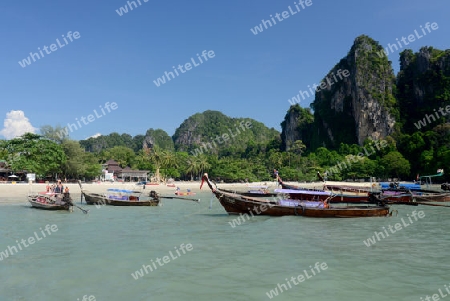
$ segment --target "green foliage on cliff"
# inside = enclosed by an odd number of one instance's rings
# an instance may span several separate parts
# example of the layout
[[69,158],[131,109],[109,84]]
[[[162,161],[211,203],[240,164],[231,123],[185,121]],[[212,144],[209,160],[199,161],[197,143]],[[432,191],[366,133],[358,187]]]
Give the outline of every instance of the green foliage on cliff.
[[177,128],[173,137],[176,150],[192,152],[203,146],[203,142],[207,147],[206,152],[221,155],[230,155],[245,152],[248,145],[264,145],[275,138],[279,137],[279,132],[272,128],[268,128],[262,123],[249,118],[232,118],[227,116],[220,112],[208,110],[202,113],[198,113],[191,116],[187,119]]
[[[450,105],[450,50],[443,51],[435,49],[431,47],[422,47],[419,52],[415,54],[410,50],[406,50],[400,53],[401,70],[398,75],[398,88],[396,96],[398,100],[400,108],[400,121],[403,127],[403,131],[407,133],[414,133],[417,129],[415,123],[419,120],[424,118],[426,114],[432,115],[441,108]],[[435,118],[440,117],[438,122],[428,122],[427,128],[430,129],[444,122],[449,119],[439,113],[438,116],[434,115]]]
[[[356,131],[359,125],[355,123],[356,117],[352,115],[352,105],[360,100],[347,93],[342,93],[342,90],[360,89],[363,95],[369,95],[379,103],[397,121],[391,136],[386,138],[389,142],[389,147],[373,156],[352,165],[331,176],[331,179],[357,178],[366,176],[415,178],[416,174],[424,175],[435,174],[437,169],[442,168],[450,171],[450,115],[446,109],[450,107],[450,50],[438,50],[431,47],[424,47],[417,54],[410,50],[403,51],[400,55],[400,71],[395,80],[391,72],[392,68],[381,46],[375,41],[365,36],[357,38],[347,57],[336,64],[327,76],[332,75],[336,70],[348,68],[357,73],[352,79],[357,85],[343,87],[343,84],[338,84],[330,89],[320,91],[311,106],[314,111],[314,122],[311,127],[313,136],[304,135],[303,142],[307,145],[306,156],[315,160],[322,170],[333,166],[332,162],[345,159],[349,154],[353,154],[360,146],[356,145]],[[292,132],[290,137],[281,137],[291,143],[297,139],[301,129],[297,129],[298,134]],[[286,125],[295,112],[290,108],[282,125]],[[338,158],[324,151],[323,146],[329,147],[331,151],[338,151]],[[336,103],[337,97],[343,101]]]
[[[282,131],[281,135],[282,143],[282,150],[289,150],[293,145],[296,140],[300,140],[306,143],[305,146],[309,149],[312,135],[312,126],[314,122],[314,116],[309,108],[303,108],[298,104],[291,106],[287,112],[281,125]],[[294,133],[288,132],[288,124],[289,122],[289,128],[292,122],[294,124],[294,128],[290,129]],[[294,134],[294,137],[286,138],[290,133],[290,135]]]
[[174,150],[174,143],[171,137],[164,130],[160,129],[154,129],[152,128],[148,130],[147,131],[145,135],[145,141],[148,143],[146,144],[151,143],[153,147],[158,147],[163,150],[172,151]]

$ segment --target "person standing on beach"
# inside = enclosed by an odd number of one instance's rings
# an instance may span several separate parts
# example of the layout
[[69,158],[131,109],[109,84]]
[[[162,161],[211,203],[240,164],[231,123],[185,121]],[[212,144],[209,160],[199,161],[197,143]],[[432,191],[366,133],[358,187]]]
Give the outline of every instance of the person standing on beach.
[[61,182],[61,180],[58,180],[57,185],[54,190],[55,193],[63,193],[64,191],[64,187]]
[[276,187],[278,187],[279,183],[278,182],[279,177],[278,172],[275,168],[274,171],[273,171],[276,183]]

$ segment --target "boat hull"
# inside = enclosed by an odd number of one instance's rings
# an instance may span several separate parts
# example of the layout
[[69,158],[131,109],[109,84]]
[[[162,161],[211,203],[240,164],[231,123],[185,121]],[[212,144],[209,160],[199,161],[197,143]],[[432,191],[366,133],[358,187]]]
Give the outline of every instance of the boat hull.
[[95,205],[99,204],[100,205],[105,203],[106,197],[103,195],[89,192],[85,190],[82,190],[82,193],[84,197],[85,201],[87,205]]
[[47,202],[42,198],[38,196],[29,196],[28,200],[33,208],[45,210],[50,210],[57,211],[55,210],[71,211],[73,207],[66,203],[67,204],[52,204]]
[[281,206],[276,202],[260,201],[234,194],[230,194],[216,189],[214,193],[225,210],[230,214],[268,215],[271,216],[300,216],[322,218],[341,218],[364,217],[387,216],[389,213],[389,207],[385,206],[360,206],[344,207],[320,208],[314,208],[303,206]]
[[105,205],[118,206],[158,206],[160,201],[158,200],[135,201],[116,200],[110,199],[109,199],[105,199]]
[[450,202],[450,194],[438,194],[434,195],[432,194],[428,195],[424,194],[425,195],[414,195],[414,199],[415,197],[416,201],[425,202]]

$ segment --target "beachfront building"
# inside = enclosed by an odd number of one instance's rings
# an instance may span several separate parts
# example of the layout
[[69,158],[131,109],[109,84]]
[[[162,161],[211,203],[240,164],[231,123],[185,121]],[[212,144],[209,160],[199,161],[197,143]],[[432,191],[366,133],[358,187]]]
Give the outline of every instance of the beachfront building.
[[104,164],[102,166],[102,181],[115,181],[132,182],[147,181],[148,177],[148,170],[133,170],[128,166],[122,169],[119,164],[119,163],[114,160],[109,160]]
[[0,181],[6,181],[8,180],[8,176],[11,172],[11,171],[8,167],[7,162],[4,160],[0,160]]

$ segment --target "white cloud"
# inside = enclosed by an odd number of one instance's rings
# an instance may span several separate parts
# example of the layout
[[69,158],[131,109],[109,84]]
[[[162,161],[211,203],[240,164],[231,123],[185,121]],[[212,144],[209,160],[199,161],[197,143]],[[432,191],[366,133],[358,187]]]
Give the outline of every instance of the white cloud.
[[102,134],[98,133],[95,134],[91,136],[86,138],[85,140],[89,139],[90,138],[96,138],[102,136]]
[[35,133],[38,129],[33,127],[28,119],[25,115],[23,111],[19,110],[16,111],[12,110],[6,114],[6,117],[4,121],[4,128],[0,131],[0,135],[3,135],[7,139],[12,139],[22,135],[28,132]]

